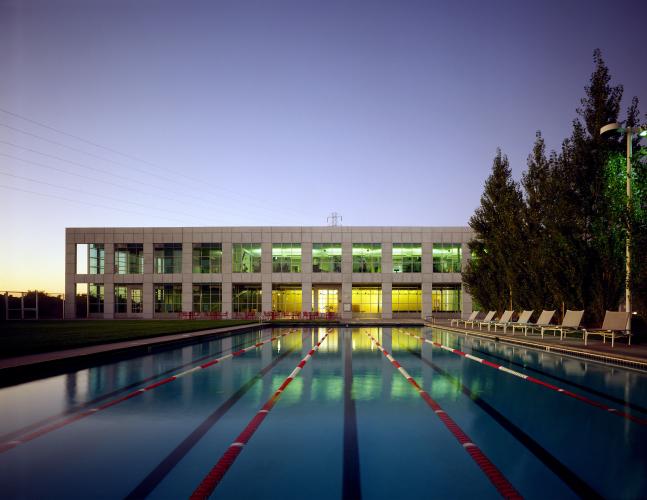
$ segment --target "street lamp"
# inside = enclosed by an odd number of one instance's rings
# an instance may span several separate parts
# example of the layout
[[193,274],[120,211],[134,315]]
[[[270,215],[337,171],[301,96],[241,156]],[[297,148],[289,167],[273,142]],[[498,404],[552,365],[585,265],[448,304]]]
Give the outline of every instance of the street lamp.
[[[605,125],[600,130],[600,135],[610,132],[614,132],[625,133],[626,139],[626,182],[627,204],[627,213],[631,214],[631,169],[632,147],[632,137],[635,133],[640,137],[647,137],[647,130],[639,127],[622,127],[618,122]],[[626,310],[629,314],[628,333],[631,333],[631,312],[632,314],[631,302],[631,222],[628,217],[626,231],[626,268],[625,291],[625,306]]]

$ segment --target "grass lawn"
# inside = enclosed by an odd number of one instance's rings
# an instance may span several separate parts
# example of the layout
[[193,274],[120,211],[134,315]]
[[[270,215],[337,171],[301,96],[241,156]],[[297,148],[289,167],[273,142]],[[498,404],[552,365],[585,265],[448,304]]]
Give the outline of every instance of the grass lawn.
[[215,328],[255,323],[255,321],[239,320],[106,320],[43,321],[16,321],[0,322],[0,358],[47,352],[107,343],[148,338]]

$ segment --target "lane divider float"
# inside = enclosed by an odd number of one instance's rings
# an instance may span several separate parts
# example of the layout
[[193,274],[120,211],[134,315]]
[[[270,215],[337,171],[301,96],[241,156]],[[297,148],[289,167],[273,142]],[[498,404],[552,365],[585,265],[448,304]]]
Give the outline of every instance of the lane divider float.
[[516,499],[524,498],[521,495],[508,480],[480,449],[453,420],[442,408],[413,378],[398,361],[394,359],[370,333],[367,333],[372,342],[405,379],[416,389],[421,397],[434,412],[474,461],[487,477],[503,498]]
[[20,445],[30,441],[101,411],[112,407],[185,376],[217,364],[231,358],[242,356],[246,353],[297,331],[296,328],[284,333],[256,343],[244,348],[228,354],[168,377],[122,396],[97,406],[73,415],[65,419],[37,430],[19,438],[0,444],[0,454],[8,451]]
[[624,418],[641,425],[647,425],[647,420],[622,411],[586,397],[568,390],[528,375],[487,360],[453,348],[411,333],[404,330],[398,330],[409,336],[462,357],[508,374],[531,383],[550,389],[556,392],[570,397],[607,412]]
[[297,376],[306,364],[317,351],[323,342],[328,336],[333,329],[329,328],[324,336],[315,345],[300,362],[263,406],[250,421],[244,429],[227,449],[215,465],[206,475],[190,497],[192,500],[203,499],[207,499],[213,492],[223,478],[245,446],[278,401],[282,393]]

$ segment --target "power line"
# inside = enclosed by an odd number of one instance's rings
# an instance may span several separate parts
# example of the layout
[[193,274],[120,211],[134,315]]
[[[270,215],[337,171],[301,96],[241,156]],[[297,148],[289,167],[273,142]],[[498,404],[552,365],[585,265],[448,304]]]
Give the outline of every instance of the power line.
[[[98,148],[120,155],[133,161],[140,162],[165,171],[175,174],[171,169],[157,165],[153,163],[119,151],[113,148],[107,147],[73,134],[63,131],[59,129],[0,107],[0,111],[12,116],[75,139]],[[261,208],[279,213],[272,205],[258,203],[255,198],[237,192],[220,186],[215,186],[217,190],[228,192],[237,197],[244,197],[250,200],[254,204]],[[48,139],[29,132],[25,132],[20,129],[10,126],[2,125],[41,139],[50,142],[99,158],[101,158],[97,156]],[[291,212],[303,215],[302,211],[287,209]],[[102,159],[107,161],[124,166],[124,165],[113,160]],[[178,179],[170,179],[161,177],[176,183]],[[138,169],[147,173],[153,173],[148,170]],[[136,168],[127,165],[126,168]],[[194,178],[198,183],[200,180]],[[267,205],[268,209],[262,205]],[[159,175],[156,171],[155,175]]]
[[[32,194],[61,200],[73,203],[97,207],[99,208],[143,216],[148,216],[145,214],[127,209],[123,209],[112,206],[103,205],[85,201],[75,200],[61,196],[44,193],[0,184],[0,188]],[[153,215],[153,217],[160,218],[166,220],[172,220],[176,222],[184,223],[184,221],[164,216],[157,216]]]
[[[105,170],[64,158],[24,146],[19,145],[8,141],[0,140],[0,144],[3,144],[49,158],[83,168],[98,172],[104,175],[106,174]],[[194,195],[183,194],[178,192],[176,193],[194,200],[197,198],[205,199],[207,203],[213,203],[213,199],[206,199],[206,198]],[[168,192],[168,187],[162,187],[151,184],[146,184],[149,186],[164,192]],[[229,213],[236,214],[237,212],[223,208],[218,209]],[[254,217],[258,217],[255,213],[247,210],[243,210]],[[169,179],[172,186],[175,186],[175,180]],[[263,216],[260,218],[264,219],[267,217]]]
[[[74,192],[77,192],[88,195],[97,196],[109,200],[135,205],[150,210],[159,210],[184,215],[191,217],[195,217],[195,214],[173,210],[159,208],[144,204],[124,199],[112,197],[96,193],[91,193],[86,190],[67,187],[45,181],[17,175],[10,173],[0,171],[0,175],[3,175],[44,185]],[[207,219],[198,218],[205,221]]]

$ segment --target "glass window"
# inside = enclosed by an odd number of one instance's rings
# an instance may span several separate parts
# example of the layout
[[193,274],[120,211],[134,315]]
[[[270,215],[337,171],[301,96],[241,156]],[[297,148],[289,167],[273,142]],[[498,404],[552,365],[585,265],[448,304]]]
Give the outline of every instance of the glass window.
[[158,284],[154,286],[154,304],[156,313],[172,313],[181,312],[182,308],[182,284]]
[[353,272],[360,273],[381,273],[381,244],[377,243],[367,243],[365,244],[353,244],[352,248]]
[[262,311],[262,289],[261,285],[232,285],[232,309],[234,313],[254,312],[253,313]]
[[432,252],[433,258],[433,272],[442,273],[446,273],[453,272],[457,273],[461,272],[461,254],[462,256],[461,244],[445,243],[434,243]]
[[313,272],[341,272],[342,260],[342,249],[340,243],[313,243],[312,256],[312,260]]
[[104,284],[97,284],[90,283],[88,286],[88,313],[104,313]]
[[381,287],[352,287],[352,310],[354,313],[377,314],[382,312],[382,291]]
[[275,285],[272,291],[272,311],[277,312],[300,313],[302,309],[302,291],[301,287],[286,285]]
[[131,300],[131,313],[142,313],[143,311],[142,292],[142,288],[130,288]]
[[88,313],[88,283],[77,283],[75,288],[75,302],[76,318],[86,318]]
[[193,312],[222,312],[222,286],[218,283],[202,283],[200,284],[193,284]]
[[143,244],[115,244],[115,274],[144,274],[144,263]]
[[240,273],[256,273],[261,272],[261,243],[248,243],[240,244],[236,243],[232,245],[233,257],[233,272]]
[[104,274],[105,270],[105,252],[103,244],[89,244],[89,274]]
[[76,244],[76,274],[88,274],[88,244]]
[[158,274],[165,274],[182,273],[182,243],[158,243],[154,245],[154,272]]
[[297,273],[301,272],[301,244],[297,243],[279,243],[272,245],[272,272],[277,273],[281,272],[286,273]]
[[[339,291],[336,289],[319,289],[315,292],[313,288],[312,297],[312,310],[321,313],[337,313],[339,309]],[[315,305],[315,295],[316,294],[317,301]]]
[[461,288],[459,284],[455,286],[441,287],[432,289],[432,311],[437,312],[460,312],[461,296]]
[[421,244],[417,243],[393,243],[392,255],[393,271],[395,273],[421,273],[422,251]]
[[395,313],[408,313],[413,312],[417,313],[422,311],[422,292],[420,287],[414,286],[416,287],[393,287],[392,292],[392,311]]
[[222,257],[222,243],[197,243],[193,245],[193,259],[192,267],[193,273],[221,273]]
[[128,290],[127,286],[119,286],[115,285],[114,290],[115,294],[114,311],[116,313],[127,313],[127,296]]

